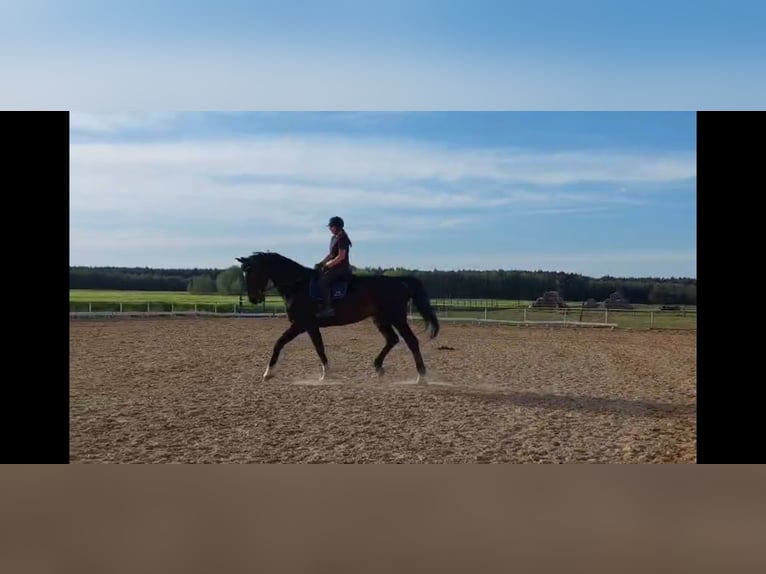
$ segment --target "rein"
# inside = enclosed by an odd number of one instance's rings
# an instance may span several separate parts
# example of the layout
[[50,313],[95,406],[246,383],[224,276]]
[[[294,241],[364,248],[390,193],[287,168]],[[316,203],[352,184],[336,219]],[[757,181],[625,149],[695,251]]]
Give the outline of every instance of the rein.
[[[305,277],[300,277],[300,278],[293,280],[289,282],[280,283],[279,287],[276,283],[275,284],[272,277],[272,282],[274,285],[278,290],[282,289],[283,290],[293,286],[302,281],[305,280]],[[311,278],[311,274],[309,277],[309,282]]]
[[[271,283],[279,290],[288,288],[306,279],[305,277],[300,277],[296,279],[288,282],[279,283],[281,285],[277,285],[273,280],[273,278],[270,278]],[[246,286],[247,280],[247,272],[243,272],[243,280],[240,284],[239,304],[240,310],[242,307],[243,294]],[[316,272],[309,269],[309,275],[308,280],[310,281],[312,276],[316,276]],[[265,298],[265,291],[264,296]]]

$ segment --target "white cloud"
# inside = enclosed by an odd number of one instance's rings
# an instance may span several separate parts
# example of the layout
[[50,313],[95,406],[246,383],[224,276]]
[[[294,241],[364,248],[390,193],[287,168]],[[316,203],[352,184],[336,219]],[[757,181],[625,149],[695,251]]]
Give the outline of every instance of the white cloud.
[[76,169],[81,166],[108,168],[114,170],[135,168],[171,170],[182,168],[189,173],[227,176],[246,174],[275,178],[284,177],[339,181],[382,181],[436,179],[447,183],[473,178],[484,178],[511,184],[560,185],[587,182],[641,183],[664,182],[696,177],[696,160],[694,154],[595,152],[547,153],[533,154],[511,150],[447,150],[401,141],[362,141],[330,137],[276,138],[270,139],[253,139],[167,143],[93,143],[73,144],[71,150],[72,165]]
[[[633,190],[649,184],[657,191],[666,183],[695,176],[694,154],[618,153],[532,153],[516,150],[455,150],[399,141],[375,141],[312,137],[147,143],[71,143],[70,152],[71,257],[77,261],[123,262],[158,258],[182,262],[198,257],[196,265],[229,264],[229,253],[245,253],[257,248],[294,252],[309,262],[327,241],[326,218],[337,213],[347,218],[352,239],[360,241],[355,264],[378,264],[375,245],[429,238],[429,234],[480,228],[488,215],[509,214],[561,216],[604,213],[618,205],[639,205],[653,200],[650,194],[633,195]],[[514,266],[556,268],[560,264],[588,266],[590,259],[531,257],[524,259],[482,254],[459,257],[464,267],[491,268]],[[156,116],[130,115],[106,119],[80,118],[78,125],[107,133],[128,125],[161,125],[169,119]],[[390,261],[380,261],[380,265],[433,266],[455,265],[456,257],[416,257],[392,248]],[[225,254],[205,264],[212,250]],[[603,264],[603,254],[595,254],[592,259]],[[619,191],[630,184],[630,192]]]
[[557,208],[553,207],[544,209],[524,210],[524,214],[530,215],[534,214],[551,215],[562,215],[575,214],[594,213],[607,211],[609,208],[606,206],[592,206],[590,207]]
[[70,111],[70,130],[77,132],[90,132],[100,134],[112,133],[124,130],[160,130],[169,126],[177,117],[177,113],[165,112],[141,112],[119,113],[106,113],[102,114]]
[[[505,52],[494,57],[470,53],[477,47],[468,43],[445,53],[443,49],[406,48],[399,37],[383,49],[373,41],[354,46],[334,45],[339,36],[310,42],[304,33],[292,43],[283,36],[264,41],[260,34],[235,42],[227,35],[208,41],[172,39],[166,33],[154,39],[126,36],[96,29],[84,35],[79,25],[62,34],[62,18],[52,18],[48,9],[26,15],[33,28],[7,25],[0,36],[0,65],[5,77],[0,99],[6,109],[174,109],[345,110],[352,109],[433,111],[438,109],[631,110],[760,109],[766,85],[762,74],[752,73],[759,68],[758,51],[734,59],[722,53],[710,53],[696,61],[675,57],[632,59],[628,65],[586,54],[530,55],[529,46],[510,57]],[[58,3],[60,10],[70,11],[70,3]],[[48,26],[40,28],[40,17],[48,18]]]
[[[73,213],[169,213],[257,221],[299,227],[315,220],[317,211],[345,213],[374,209],[415,209],[422,214],[450,209],[490,210],[504,206],[521,208],[589,209],[609,204],[639,204],[643,201],[623,192],[578,192],[554,187],[586,181],[615,183],[615,191],[624,182],[654,184],[695,176],[695,158],[688,154],[671,155],[614,153],[603,155],[584,153],[552,154],[489,150],[446,150],[407,142],[357,141],[335,138],[276,138],[255,140],[158,143],[72,143],[70,151],[70,208]],[[80,124],[106,130],[135,121],[157,121],[129,116],[99,121],[80,119]],[[244,177],[243,183],[232,183],[231,179]]]
[[[154,231],[143,229],[122,229],[93,231],[74,229],[70,235],[70,248],[76,250],[110,250],[114,251],[142,249],[209,248],[223,247],[247,250],[255,243],[261,242],[268,246],[280,248],[295,246],[306,246],[315,248],[329,242],[329,233],[314,230],[301,233],[266,233],[255,230],[249,233],[204,235],[185,232]],[[374,230],[361,230],[354,233],[354,239],[367,242],[372,242],[387,239],[386,235]]]

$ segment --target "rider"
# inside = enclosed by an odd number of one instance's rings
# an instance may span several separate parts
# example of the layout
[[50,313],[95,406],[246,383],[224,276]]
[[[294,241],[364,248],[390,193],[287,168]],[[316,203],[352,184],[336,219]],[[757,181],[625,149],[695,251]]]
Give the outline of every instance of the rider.
[[332,235],[328,254],[323,260],[316,264],[315,268],[321,272],[318,284],[323,298],[323,308],[317,313],[317,317],[328,317],[334,314],[332,306],[331,291],[330,287],[331,283],[340,279],[350,279],[351,271],[348,252],[352,244],[344,229],[344,220],[338,216],[332,216],[329,221],[328,226]]

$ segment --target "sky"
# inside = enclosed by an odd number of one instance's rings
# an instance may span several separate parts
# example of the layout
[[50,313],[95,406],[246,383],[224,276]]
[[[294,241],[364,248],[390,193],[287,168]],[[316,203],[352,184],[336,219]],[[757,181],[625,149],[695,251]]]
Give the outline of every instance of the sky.
[[517,269],[573,272],[595,277],[696,277],[696,115],[692,112],[477,111],[457,112],[174,112],[72,112],[70,120],[70,265],[226,268],[237,263],[235,258],[259,250],[276,251],[308,266],[327,255],[329,216],[340,215],[352,240],[351,261],[353,265],[426,269]]
[[7,109],[74,109],[86,111],[163,110],[500,110],[634,110],[761,109],[766,98],[766,76],[764,72],[766,3],[756,0],[676,2],[652,0],[628,3],[611,0],[385,0],[327,0],[321,1],[265,0],[132,0],[126,3],[89,0],[4,0],[0,5],[0,103]]
[[[591,274],[695,275],[695,110],[761,110],[766,99],[766,33],[766,3],[755,0],[678,2],[651,0],[629,3],[606,0],[387,0],[247,0],[139,0],[107,3],[94,0],[5,0],[0,3],[0,107],[10,110],[73,110],[71,196],[72,262],[81,264],[228,265],[234,253],[272,246],[310,264],[325,241],[323,222],[335,212],[346,217],[354,240],[354,263],[448,268],[501,266],[570,270]],[[460,239],[446,250],[443,238]],[[445,114],[451,110],[492,114]],[[309,113],[279,116],[281,110]]]

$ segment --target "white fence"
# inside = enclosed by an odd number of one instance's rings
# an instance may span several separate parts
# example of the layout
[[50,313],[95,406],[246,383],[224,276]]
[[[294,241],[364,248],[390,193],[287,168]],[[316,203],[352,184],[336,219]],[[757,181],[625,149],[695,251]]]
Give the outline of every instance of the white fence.
[[486,322],[497,320],[507,324],[554,324],[609,327],[613,326],[642,329],[676,329],[695,330],[697,323],[696,309],[681,308],[676,310],[649,308],[644,307],[631,309],[572,307],[561,308],[509,307],[490,307],[478,308],[469,306],[454,308],[436,305],[437,313],[441,319],[456,318],[482,319]]
[[[572,308],[553,309],[531,308],[459,307],[455,309],[437,304],[434,309],[442,322],[531,326],[537,325],[544,326],[621,327],[647,329],[696,329],[696,310],[667,311],[657,310],[590,309]],[[71,318],[178,316],[231,317],[283,317],[287,314],[284,305],[270,304],[242,309],[236,304],[183,305],[151,303],[144,304],[128,303],[81,303],[77,305],[84,310],[70,311]],[[420,320],[420,316],[410,308],[408,317],[412,320]]]
[[145,317],[174,316],[178,317],[185,316],[193,317],[197,316],[216,317],[284,317],[286,313],[264,313],[242,312],[221,312],[199,311],[70,311],[69,318],[87,318],[110,317]]
[[[127,312],[94,311],[90,312],[70,312],[70,318],[77,318],[81,319],[94,318],[138,317],[183,316],[194,317],[198,316],[211,317],[271,318],[278,317],[285,317],[286,313],[212,312],[187,312],[183,311],[173,312],[158,311],[140,312]],[[479,324],[499,324],[523,326],[553,326],[590,327],[599,327],[616,328],[619,324],[614,323],[564,321],[540,321],[528,320],[520,321],[496,319],[489,319],[466,317],[439,317],[440,322],[449,322]],[[412,321],[423,321],[419,315],[408,315],[408,319]]]
[[[166,314],[239,314],[239,305],[235,303],[233,304],[185,304],[177,305],[174,303],[154,303],[148,302],[144,303],[104,302],[99,302],[95,303],[90,302],[86,303],[75,303],[77,306],[87,306],[88,311],[70,311],[70,315],[87,313],[134,314],[140,313],[149,314],[165,313]],[[98,307],[101,306],[116,307],[118,310],[102,311],[93,311],[94,306]],[[262,314],[273,314],[266,311],[267,305],[259,305],[263,310]],[[171,311],[157,311],[156,307],[165,308],[169,306]],[[219,311],[218,309],[232,309],[232,312]],[[281,308],[272,304],[270,308],[276,309]],[[206,311],[203,309],[213,307],[213,311]],[[155,311],[151,310],[154,305]],[[70,301],[70,306],[74,304]],[[280,307],[284,309],[284,304]],[[134,310],[125,310],[129,308]],[[141,306],[141,310],[137,309]]]
[[[82,319],[95,318],[142,317],[161,317],[165,316],[180,317],[216,317],[267,318],[286,317],[286,312],[263,313],[234,311],[230,312],[190,311],[150,311],[70,311],[70,318]],[[587,322],[560,320],[521,320],[492,319],[479,317],[451,317],[442,315],[438,318],[442,322],[448,322],[478,324],[499,324],[523,326],[558,326],[606,327],[613,328],[619,326],[615,323],[607,323],[591,321]],[[422,321],[422,316],[409,314],[407,318],[411,321]]]

